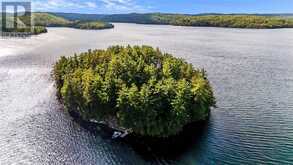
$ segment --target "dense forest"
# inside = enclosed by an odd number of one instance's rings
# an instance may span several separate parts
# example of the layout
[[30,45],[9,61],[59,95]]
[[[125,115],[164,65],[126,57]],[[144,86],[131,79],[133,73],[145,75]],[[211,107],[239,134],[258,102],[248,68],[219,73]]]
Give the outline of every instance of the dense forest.
[[79,21],[75,22],[69,25],[71,27],[79,29],[92,29],[96,30],[101,29],[106,29],[113,28],[114,26],[114,25],[109,23],[98,21]]
[[[153,13],[145,14],[139,14],[135,13],[127,14],[114,14],[110,15],[92,14],[85,14],[63,13],[32,13],[32,21],[34,26],[43,27],[69,27],[81,29],[104,29],[113,28],[114,26],[107,22],[123,22],[128,23],[151,24],[161,24],[183,26],[190,26],[213,27],[245,28],[263,29],[284,28],[293,28],[293,16],[288,14],[286,15],[236,15],[212,14],[194,15],[172,14]],[[22,16],[18,18],[22,20],[29,21],[29,17]],[[42,32],[46,32],[43,29]]]
[[71,20],[99,20],[107,22],[122,22],[129,23],[152,24],[163,24],[185,26],[193,26],[216,27],[244,28],[260,28],[264,29],[269,28],[293,28],[293,20],[292,15],[287,14],[281,15],[282,14],[276,15],[271,14],[263,15],[238,15],[232,14],[228,15],[222,14],[209,14],[195,15],[173,14],[152,13],[146,14],[136,14],[138,13],[124,14],[103,15],[95,14],[84,14],[62,13],[55,13],[53,14]]
[[78,113],[82,119],[89,121],[90,120],[102,121],[120,127],[132,130],[136,134],[144,136],[159,137],[166,137],[177,134],[182,130],[185,125],[201,120],[205,120],[209,115],[210,107],[215,106],[215,100],[212,89],[207,78],[204,70],[197,70],[190,64],[181,59],[178,59],[169,54],[164,54],[160,50],[147,46],[130,46],[124,47],[118,46],[114,46],[104,50],[93,50],[70,57],[63,57],[54,65],[54,77],[57,87],[57,92],[59,97],[67,110],[71,112]]
[[102,29],[106,29],[115,27],[112,24],[100,21],[96,21],[74,20],[75,21],[65,19],[65,18],[57,16],[47,13],[33,13],[33,24],[37,26],[54,27],[70,27],[80,29],[97,29],[95,30]]
[[44,27],[40,26],[33,26],[31,27],[20,28],[14,29],[7,29],[3,32],[13,32],[26,33],[28,35],[35,35],[43,33],[46,33],[47,31],[48,30]]
[[185,26],[199,26],[216,27],[220,27],[243,28],[255,28],[259,29],[268,28],[293,28],[293,19],[287,19],[275,17],[258,16],[246,15],[217,15],[199,16],[195,16],[173,15],[163,15],[157,14],[159,15],[153,15],[152,18],[154,21],[163,24],[167,24]]
[[[47,31],[47,29],[43,26],[29,26],[29,27],[24,25],[22,21],[26,22],[24,21],[26,20],[16,20],[18,21],[17,24],[18,27],[16,28],[4,28],[2,27],[2,23],[0,24],[0,28],[3,33],[2,34],[2,35],[6,35],[5,32],[9,32],[24,33],[27,35],[35,35],[48,32]],[[14,25],[14,21],[11,17],[6,20],[6,26],[8,27],[12,27],[13,23]],[[0,22],[2,22],[2,18],[0,16]],[[9,35],[9,33],[6,34]]]
[[51,14],[45,13],[33,13],[32,16],[32,23],[37,26],[52,27],[62,27],[67,26],[72,22],[62,17],[59,17]]
[[69,27],[81,29],[104,29],[113,28],[113,26],[112,24],[100,21],[95,21],[87,20],[89,21],[81,20],[76,20],[72,21],[62,17],[47,13],[33,13],[32,17],[33,19],[33,24],[37,26],[54,27]]
[[[3,32],[24,32],[32,34],[35,34],[46,33],[47,31],[46,27],[68,27],[80,29],[93,29],[97,30],[102,29],[107,29],[115,27],[111,24],[106,22],[100,21],[90,21],[92,20],[86,21],[82,20],[82,21],[78,20],[72,21],[62,17],[57,16],[47,13],[33,13],[31,17],[27,15],[19,16],[17,20],[17,28],[13,29],[6,28],[2,28],[2,24],[0,24],[0,28],[1,28]],[[11,24],[11,26],[14,22],[13,18],[10,14],[7,19],[6,23],[7,25]],[[28,21],[30,21],[32,25],[32,26],[28,27],[24,25],[29,25]],[[0,20],[2,23],[2,19],[0,16]]]

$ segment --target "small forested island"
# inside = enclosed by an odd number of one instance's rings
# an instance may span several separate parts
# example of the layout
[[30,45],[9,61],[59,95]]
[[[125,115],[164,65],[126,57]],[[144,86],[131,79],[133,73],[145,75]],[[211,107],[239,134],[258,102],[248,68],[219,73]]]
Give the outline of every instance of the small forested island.
[[114,25],[109,23],[98,21],[79,21],[75,23],[73,23],[72,22],[71,27],[79,29],[93,30],[106,29],[113,28],[114,26]]
[[62,57],[54,66],[53,73],[57,88],[57,95],[67,111],[71,113],[76,114],[84,121],[94,121],[98,123],[103,123],[114,129],[123,129],[137,135],[158,138],[164,138],[179,134],[185,125],[196,122],[208,119],[211,107],[215,106],[215,100],[213,92],[204,70],[197,70],[190,64],[181,59],[176,58],[169,54],[163,53],[158,49],[147,46],[112,46],[105,50],[93,50],[70,57]]

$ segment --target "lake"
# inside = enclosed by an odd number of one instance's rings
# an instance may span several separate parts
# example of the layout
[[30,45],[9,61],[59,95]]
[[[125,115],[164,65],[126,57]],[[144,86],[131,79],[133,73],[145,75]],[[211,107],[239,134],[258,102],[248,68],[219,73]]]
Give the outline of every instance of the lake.
[[[25,39],[0,39],[0,164],[123,164],[127,165],[150,164],[278,164],[293,164],[293,29],[260,30],[192,27],[181,27],[161,25],[141,25],[116,23],[114,29],[95,31],[80,30],[65,28],[49,28],[49,33]],[[96,48],[106,48],[111,45],[150,45],[184,59],[198,68],[205,68],[209,79],[214,89],[217,100],[217,108],[212,110],[210,119],[205,129],[188,149],[172,159],[153,155],[147,158],[126,144],[115,141],[90,132],[81,127],[66,113],[62,109],[55,96],[55,89],[51,74],[52,66],[60,56],[64,55],[68,56],[74,53]]]

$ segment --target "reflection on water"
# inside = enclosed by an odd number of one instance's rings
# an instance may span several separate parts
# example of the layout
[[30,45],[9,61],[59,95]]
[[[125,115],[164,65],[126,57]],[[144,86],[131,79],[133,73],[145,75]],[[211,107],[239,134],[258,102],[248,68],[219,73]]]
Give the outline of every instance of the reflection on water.
[[[248,30],[236,29],[183,27],[148,25],[122,24],[115,24],[115,29],[96,31],[89,31],[64,28],[49,28],[49,33],[26,39],[0,39],[0,164],[102,164],[293,164],[293,158],[293,35],[293,29],[267,30]],[[204,67],[207,71],[216,94],[218,107],[212,111],[211,117],[203,133],[194,132],[194,138],[187,149],[169,158],[164,158],[155,153],[150,154],[142,153],[137,149],[123,143],[117,142],[89,132],[78,125],[64,112],[56,100],[53,82],[50,76],[52,64],[62,55],[70,55],[75,52],[85,51],[90,48],[105,48],[113,44],[151,45],[183,58],[198,67]]]

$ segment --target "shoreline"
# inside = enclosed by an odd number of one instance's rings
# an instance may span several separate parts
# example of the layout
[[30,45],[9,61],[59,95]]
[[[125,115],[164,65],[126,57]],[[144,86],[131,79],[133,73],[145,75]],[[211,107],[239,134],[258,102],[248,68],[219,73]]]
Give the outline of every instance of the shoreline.
[[211,28],[228,29],[239,29],[244,30],[242,29],[253,30],[266,30],[283,29],[293,29],[293,27],[286,27],[270,28],[247,28],[243,27],[245,28],[235,27],[230,27],[214,26],[194,26],[180,25],[166,24],[150,23],[142,23],[126,22],[112,22],[110,23],[117,24],[128,24],[145,25],[156,25],[161,26],[159,25],[163,26],[161,25],[170,26],[181,27],[185,27],[202,28]]
[[176,135],[171,136],[166,138],[146,137],[137,135],[133,133],[131,133],[124,137],[113,138],[113,134],[122,130],[118,130],[120,129],[110,127],[106,124],[88,121],[83,120],[78,113],[74,112],[64,111],[64,108],[61,109],[65,112],[69,114],[72,120],[91,133],[95,134],[99,134],[102,138],[116,142],[122,143],[127,145],[134,149],[135,151],[143,156],[149,156],[155,154],[157,158],[157,156],[162,157],[173,158],[178,156],[182,154],[189,149],[192,148],[192,145],[196,144],[199,139],[204,135],[207,130],[210,114],[206,118],[205,120],[202,120],[191,123],[184,126],[182,131]]

